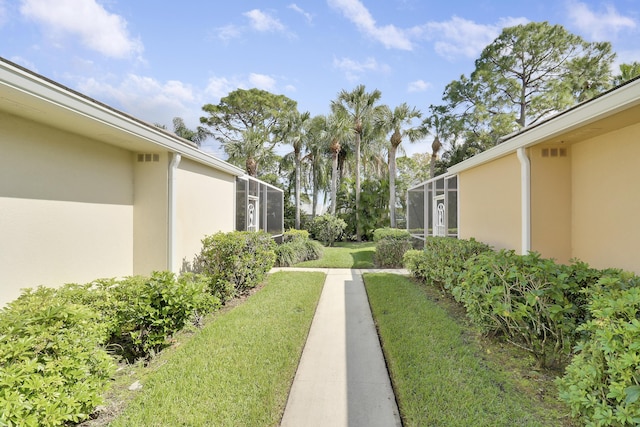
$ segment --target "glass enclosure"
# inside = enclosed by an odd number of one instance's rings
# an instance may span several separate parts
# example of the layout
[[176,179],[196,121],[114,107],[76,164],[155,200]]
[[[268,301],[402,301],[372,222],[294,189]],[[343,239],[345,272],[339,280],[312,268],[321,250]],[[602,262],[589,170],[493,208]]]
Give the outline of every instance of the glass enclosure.
[[252,177],[246,176],[236,178],[236,230],[240,231],[253,230],[263,230],[269,233],[277,240],[281,238],[284,231],[284,199],[283,190]]
[[458,237],[458,194],[457,175],[442,175],[409,188],[407,195],[407,229],[413,237],[423,240],[428,236],[439,236]]

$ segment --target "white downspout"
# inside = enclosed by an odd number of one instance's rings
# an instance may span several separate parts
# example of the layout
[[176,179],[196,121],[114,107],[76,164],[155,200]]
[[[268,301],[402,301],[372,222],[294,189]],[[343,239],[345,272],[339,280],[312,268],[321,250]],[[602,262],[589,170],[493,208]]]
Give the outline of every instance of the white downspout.
[[517,148],[517,156],[520,162],[521,168],[521,234],[521,242],[522,240],[521,253],[524,255],[528,254],[531,249],[531,189],[530,166],[530,160],[527,155],[525,147]]
[[168,177],[168,231],[167,254],[167,270],[177,273],[174,269],[175,252],[176,230],[175,222],[176,214],[175,179],[175,172],[181,161],[181,155],[178,153],[173,153],[169,166]]

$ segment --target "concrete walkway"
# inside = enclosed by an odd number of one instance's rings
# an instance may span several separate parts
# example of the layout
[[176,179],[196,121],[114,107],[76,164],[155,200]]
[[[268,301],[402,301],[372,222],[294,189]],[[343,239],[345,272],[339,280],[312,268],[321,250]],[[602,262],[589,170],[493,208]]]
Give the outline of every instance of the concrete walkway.
[[[289,397],[282,421],[281,427],[386,427],[401,426],[399,413],[370,309],[360,270],[342,269],[312,269],[325,272],[327,276]],[[389,271],[407,273],[401,270],[364,270],[369,271]],[[290,271],[299,269],[285,269]]]

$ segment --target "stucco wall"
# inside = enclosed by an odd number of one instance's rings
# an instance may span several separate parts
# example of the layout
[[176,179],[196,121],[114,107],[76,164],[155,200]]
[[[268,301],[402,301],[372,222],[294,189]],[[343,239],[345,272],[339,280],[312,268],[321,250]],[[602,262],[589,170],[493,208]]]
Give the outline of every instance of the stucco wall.
[[[531,250],[538,252],[545,258],[553,258],[562,263],[568,263],[572,256],[571,243],[571,182],[571,148],[559,145],[540,145],[528,150],[531,167]],[[541,155],[544,148],[546,156]]]
[[228,232],[234,230],[235,177],[183,158],[176,173],[176,249],[174,269],[180,270],[183,266],[183,262],[190,263],[196,254],[200,252],[202,237],[221,231]]
[[640,158],[640,124],[636,124],[572,145],[573,218],[572,237],[573,255],[597,268],[616,267],[640,273],[640,223],[638,219],[640,212],[640,168],[637,163]]
[[20,288],[41,285],[55,286],[70,282],[87,282],[97,278],[132,274],[133,192],[133,172],[131,154],[126,151],[21,119],[14,116],[2,114],[0,121],[0,306],[18,296]]
[[[154,271],[167,270],[168,218],[168,182],[169,154],[165,153],[132,153],[132,161],[134,165],[134,211],[133,222],[134,226],[133,247],[133,270],[135,275],[148,275]],[[138,154],[151,156],[151,161],[138,161]],[[157,162],[153,159],[153,154],[157,155]]]
[[521,211],[520,164],[516,155],[512,154],[468,170],[459,173],[459,226],[460,238],[467,239],[472,237],[489,244],[498,249],[506,248],[519,250],[521,246]]

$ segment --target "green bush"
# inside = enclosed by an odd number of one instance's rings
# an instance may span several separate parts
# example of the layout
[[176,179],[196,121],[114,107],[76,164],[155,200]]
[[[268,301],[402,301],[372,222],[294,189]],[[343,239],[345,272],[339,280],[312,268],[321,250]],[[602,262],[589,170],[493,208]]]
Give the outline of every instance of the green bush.
[[320,241],[326,246],[332,246],[334,242],[340,238],[346,226],[346,222],[330,214],[325,214],[320,216],[316,216],[313,220],[310,226],[311,227],[311,231],[315,238]]
[[428,237],[425,242],[425,249],[421,251],[417,250],[411,250],[406,253],[404,259],[405,266],[413,276],[429,284],[444,290],[449,290],[458,283],[459,277],[464,271],[465,262],[477,254],[491,250],[490,246],[472,239],[468,240],[457,239],[446,237]]
[[640,424],[640,310],[640,277],[618,273],[602,277],[596,286],[586,290],[592,299],[588,306],[590,319],[580,326],[579,330],[585,333],[585,337],[576,347],[576,354],[567,368],[563,377],[557,382],[561,399],[571,407],[572,413],[588,426],[616,426]]
[[376,248],[374,256],[374,261],[377,267],[384,268],[401,268],[403,265],[403,257],[405,253],[413,247],[410,234],[405,230],[401,230],[386,227],[377,229],[373,233],[373,238],[376,243]]
[[243,293],[259,284],[274,265],[276,256],[275,251],[276,244],[268,233],[264,232],[235,231],[227,233],[220,232],[210,236],[205,237],[202,241],[203,246],[194,263],[196,271],[208,275],[211,292],[225,302],[239,293]]
[[502,334],[508,341],[531,352],[542,366],[560,366],[567,361],[578,336],[577,327],[585,318],[583,303],[584,287],[589,286],[588,279],[598,277],[585,263],[561,265],[550,259],[542,259],[539,254],[518,255],[513,251],[503,251],[496,252],[486,252],[478,255],[465,264],[466,271],[457,285],[451,291],[456,300],[463,303],[470,318],[487,332]]
[[99,315],[87,306],[71,303],[57,296],[55,290],[41,287],[35,290],[27,290],[16,300],[0,311],[0,425],[17,426],[60,426],[79,422],[87,418],[96,406],[101,403],[101,395],[105,390],[114,371],[114,361],[100,345],[106,340],[107,330],[99,320]]
[[410,233],[407,230],[386,227],[382,228],[379,228],[373,231],[373,241],[377,242],[383,239],[409,240],[411,237]]
[[110,289],[111,293],[120,304],[115,314],[116,330],[112,337],[111,342],[121,348],[124,356],[130,359],[150,356],[164,347],[169,337],[184,327],[194,314],[203,314],[213,311],[220,303],[219,299],[209,293],[209,284],[208,279],[198,275],[186,275],[176,279],[174,274],[169,272],[154,272],[151,277],[134,276],[126,278]]
[[288,267],[303,261],[318,259],[322,254],[322,246],[319,242],[309,239],[309,233],[305,230],[290,230],[284,233],[283,243],[279,245],[275,249],[276,259],[275,266]]

